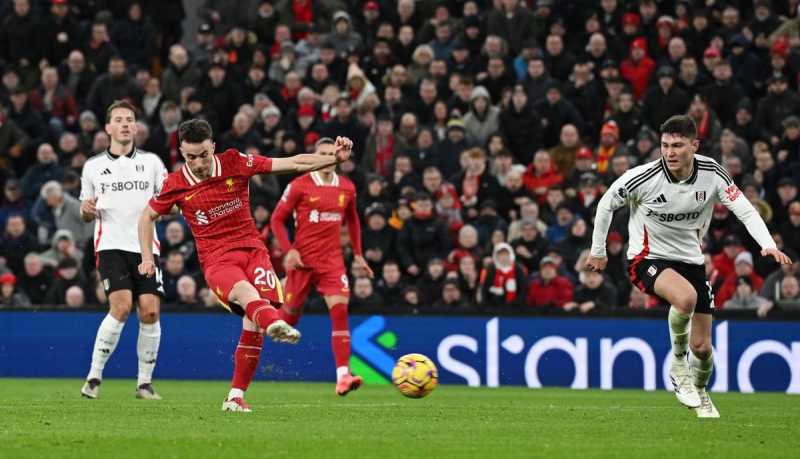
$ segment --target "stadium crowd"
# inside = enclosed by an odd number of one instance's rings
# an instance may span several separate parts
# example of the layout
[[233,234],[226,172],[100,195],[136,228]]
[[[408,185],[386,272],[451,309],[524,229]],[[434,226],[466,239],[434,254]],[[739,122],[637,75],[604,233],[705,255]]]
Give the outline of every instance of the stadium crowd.
[[[213,125],[218,151],[231,147],[248,153],[283,157],[310,150],[321,136],[347,136],[355,142],[354,158],[339,167],[357,185],[365,256],[377,275],[373,281],[354,269],[351,273],[351,309],[456,312],[561,309],[577,313],[663,307],[631,286],[626,267],[627,211],[617,213],[608,238],[609,265],[604,274],[580,272],[590,244],[595,207],[606,186],[631,167],[659,158],[658,126],[672,114],[687,113],[697,122],[701,151],[721,162],[768,224],[780,249],[797,262],[784,268],[759,255],[759,248],[727,208],[718,204],[705,242],[706,270],[719,309],[745,309],[764,317],[772,310],[800,310],[800,200],[797,183],[800,178],[800,21],[798,0],[665,1],[645,0],[442,0],[438,1],[252,0],[205,0],[200,28],[182,33],[183,7],[181,1],[16,0],[0,2],[3,20],[0,29],[0,180],[4,189],[0,207],[0,308],[48,304],[77,308],[107,302],[94,268],[93,225],[81,221],[78,197],[82,164],[110,144],[103,129],[106,106],[121,98],[140,108],[137,147],[157,153],[171,171],[183,164],[175,136],[180,120],[201,117]],[[176,215],[159,223],[166,306],[209,307],[214,303],[200,274],[195,247],[183,219]],[[250,190],[252,211],[280,275],[282,254],[269,232],[270,213],[291,177],[254,176]]]

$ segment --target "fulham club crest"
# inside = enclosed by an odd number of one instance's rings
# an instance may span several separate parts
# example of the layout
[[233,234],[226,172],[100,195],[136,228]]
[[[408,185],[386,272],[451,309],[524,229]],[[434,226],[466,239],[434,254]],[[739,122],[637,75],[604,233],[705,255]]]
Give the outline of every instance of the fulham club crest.
[[706,198],[706,192],[704,191],[696,191],[696,201],[700,203],[701,203],[705,202]]

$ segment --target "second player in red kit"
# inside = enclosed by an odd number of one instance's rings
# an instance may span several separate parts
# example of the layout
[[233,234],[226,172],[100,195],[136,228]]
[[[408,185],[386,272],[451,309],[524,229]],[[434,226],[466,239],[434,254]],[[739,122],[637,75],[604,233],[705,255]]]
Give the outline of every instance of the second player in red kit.
[[216,155],[210,126],[205,120],[189,120],[179,126],[179,146],[186,164],[167,177],[160,193],[152,198],[139,219],[139,236],[142,253],[141,273],[152,276],[155,268],[152,252],[153,226],[160,215],[168,214],[175,205],[179,208],[196,241],[199,258],[207,284],[228,309],[243,316],[243,329],[235,355],[232,388],[223,404],[223,411],[251,411],[244,401],[244,393],[254,376],[263,341],[261,329],[275,341],[295,343],[301,338],[299,332],[279,317],[276,307],[284,301],[281,286],[272,268],[269,256],[251,215],[248,194],[248,181],[254,174],[306,172],[332,166],[349,158],[353,142],[339,137],[327,151],[285,158],[270,158],[244,154],[232,149]]
[[[350,293],[347,274],[343,259],[340,238],[342,224],[347,226],[354,254],[354,264],[372,278],[372,272],[362,255],[360,223],[356,206],[356,194],[354,185],[348,178],[336,174],[335,165],[296,178],[287,187],[272,216],[271,228],[286,256],[284,260],[287,271],[284,305],[280,312],[281,319],[294,326],[299,321],[303,306],[312,285],[324,297],[332,323],[332,347],[336,366],[337,380],[336,391],[338,395],[344,395],[360,386],[363,382],[361,377],[352,375],[349,368],[350,350],[350,338],[347,307]],[[335,149],[334,139],[324,138],[317,141],[317,151],[332,153]],[[294,213],[295,237],[294,244],[290,243],[285,225],[288,217]]]

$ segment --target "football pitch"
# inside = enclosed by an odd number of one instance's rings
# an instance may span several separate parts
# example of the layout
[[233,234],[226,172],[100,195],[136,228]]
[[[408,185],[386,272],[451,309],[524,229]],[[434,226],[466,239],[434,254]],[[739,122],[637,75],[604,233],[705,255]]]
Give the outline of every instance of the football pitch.
[[156,381],[155,386],[165,400],[158,402],[137,400],[133,398],[134,380],[105,380],[98,400],[84,400],[78,395],[82,381],[61,379],[0,379],[0,458],[61,457],[92,458],[167,457],[307,457],[382,458],[479,457],[483,458],[530,457],[795,457],[800,443],[800,398],[783,394],[713,394],[713,398],[723,417],[717,420],[699,420],[668,392],[503,388],[494,389],[441,386],[424,400],[405,399],[390,386],[368,386],[343,398],[335,397],[332,384],[255,382],[247,394],[254,413],[221,413],[220,406],[228,387],[227,382]]

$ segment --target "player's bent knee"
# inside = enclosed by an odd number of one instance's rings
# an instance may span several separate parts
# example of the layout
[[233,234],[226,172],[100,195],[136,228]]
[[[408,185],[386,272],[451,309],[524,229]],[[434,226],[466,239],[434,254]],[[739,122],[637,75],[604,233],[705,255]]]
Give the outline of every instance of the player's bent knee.
[[228,298],[229,301],[241,305],[246,305],[249,303],[260,299],[260,295],[253,285],[247,281],[243,280],[236,283],[229,293]]
[[693,288],[688,291],[685,291],[680,293],[677,297],[674,306],[683,312],[687,314],[693,312],[697,302],[697,295]]
[[704,338],[700,338],[694,339],[690,339],[690,348],[693,354],[697,357],[702,360],[706,359],[712,352],[712,346],[710,340]]
[[119,304],[110,304],[110,315],[120,322],[126,322],[128,318],[132,308],[130,304],[121,303]]

